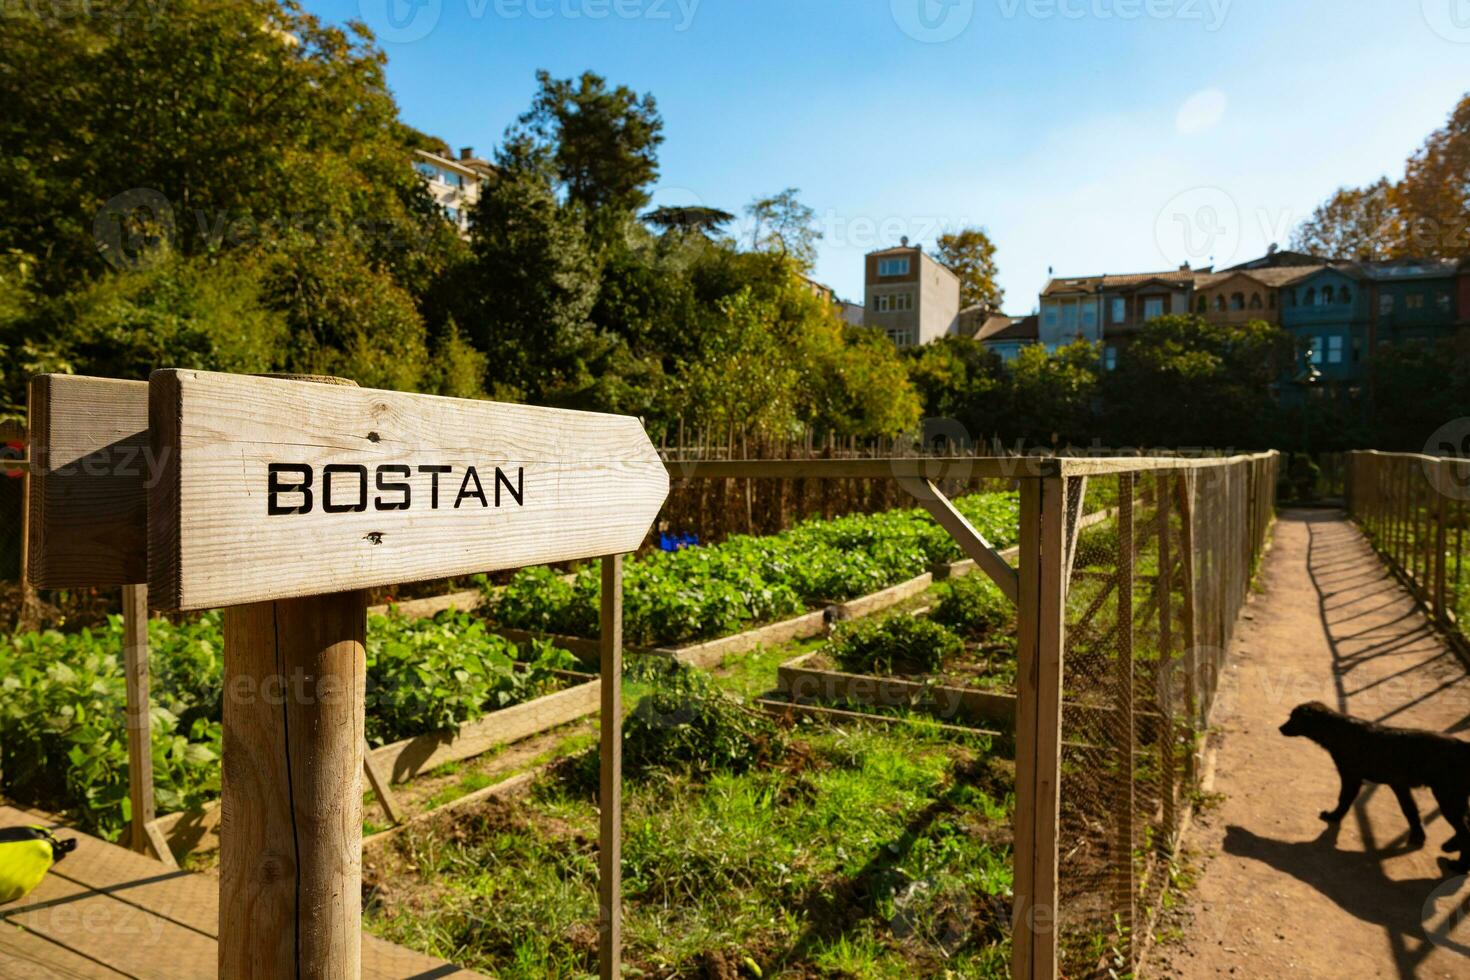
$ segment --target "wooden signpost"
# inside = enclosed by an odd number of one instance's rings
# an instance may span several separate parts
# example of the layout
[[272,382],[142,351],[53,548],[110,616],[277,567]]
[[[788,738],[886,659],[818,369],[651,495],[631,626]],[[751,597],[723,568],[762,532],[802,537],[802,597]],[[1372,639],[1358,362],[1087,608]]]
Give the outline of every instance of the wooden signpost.
[[[603,633],[601,975],[619,975],[620,904],[617,879],[621,632],[620,555],[639,547],[668,493],[668,473],[637,419],[364,389],[330,379],[280,379],[172,370],[156,372],[146,386],[92,379],[36,379],[48,445],[69,447],[57,460],[96,463],[114,448],[138,448],[138,478],[103,465],[55,474],[38,509],[32,568],[37,583],[55,588],[62,566],[69,585],[141,582],[138,554],[145,554],[151,604],[168,612],[226,607],[221,822],[220,974],[225,977],[359,976],[366,588],[567,560],[604,557]],[[84,548],[92,548],[106,582],[88,582]],[[60,406],[72,393],[93,398],[88,408]],[[137,418],[139,395],[146,395],[146,425]]]

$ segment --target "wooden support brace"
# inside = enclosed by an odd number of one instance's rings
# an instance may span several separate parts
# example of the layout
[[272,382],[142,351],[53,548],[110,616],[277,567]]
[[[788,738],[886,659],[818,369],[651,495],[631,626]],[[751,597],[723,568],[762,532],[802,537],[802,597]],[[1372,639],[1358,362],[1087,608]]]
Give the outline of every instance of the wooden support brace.
[[995,583],[1013,604],[1019,601],[1019,577],[1017,572],[984,538],[941,492],[931,479],[900,478],[900,482],[954,539],[964,551]]
[[401,823],[401,812],[390,786],[390,779],[379,771],[373,757],[373,750],[364,738],[363,767],[365,776],[380,806],[388,820],[395,826]]

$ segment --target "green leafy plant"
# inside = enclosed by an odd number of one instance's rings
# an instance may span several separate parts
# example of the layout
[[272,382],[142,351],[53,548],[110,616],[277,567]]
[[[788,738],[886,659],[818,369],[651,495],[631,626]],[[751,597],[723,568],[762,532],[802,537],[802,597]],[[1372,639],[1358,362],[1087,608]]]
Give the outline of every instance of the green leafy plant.
[[367,735],[374,745],[436,731],[450,730],[500,708],[529,700],[555,689],[562,683],[555,671],[573,669],[578,663],[573,655],[544,641],[533,643],[524,652],[515,644],[488,631],[483,623],[464,612],[447,610],[430,619],[412,619],[395,613],[370,617],[367,646]]
[[883,619],[852,622],[841,627],[828,647],[828,653],[846,670],[860,673],[905,674],[925,674],[937,671],[946,658],[958,654],[963,648],[963,640],[943,624],[925,618],[900,614]]
[[631,775],[662,768],[702,773],[725,772],[742,773],[754,767],[777,760],[784,755],[787,745],[784,733],[770,718],[749,708],[733,696],[719,689],[704,672],[676,664],[672,669],[655,677],[653,690],[643,697],[624,725],[624,766]]
[[975,639],[986,637],[1004,628],[1014,618],[1015,608],[996,585],[980,572],[952,580],[944,588],[942,597],[931,616],[933,620],[950,628],[965,637]]
[[[627,642],[643,646],[674,644],[736,633],[752,624],[797,614],[807,609],[877,591],[918,574],[935,563],[959,559],[961,549],[924,511],[915,509],[801,522],[781,534],[762,537],[735,535],[714,546],[644,554],[624,564],[624,629]],[[584,636],[596,635],[600,584],[596,564],[582,567],[571,584],[544,568],[521,570],[490,602],[491,617],[503,627]],[[956,507],[993,543],[1004,546],[1016,538],[1017,495],[994,493],[960,497]]]

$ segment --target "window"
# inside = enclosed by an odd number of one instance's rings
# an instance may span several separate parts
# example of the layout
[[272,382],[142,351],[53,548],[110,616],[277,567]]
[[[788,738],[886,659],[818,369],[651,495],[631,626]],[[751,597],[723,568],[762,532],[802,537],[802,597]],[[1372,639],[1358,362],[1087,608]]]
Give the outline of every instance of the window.
[[1097,317],[1097,308],[1095,304],[1090,302],[1081,305],[1081,315],[1082,327],[1084,331],[1095,329]]
[[1343,360],[1343,342],[1344,338],[1340,335],[1331,335],[1326,338],[1326,359],[1329,364],[1340,364]]
[[1234,292],[1230,299],[1230,309],[1233,311],[1245,310],[1245,301],[1243,292]]
[[1322,305],[1330,305],[1334,303],[1334,293],[1332,285],[1328,285],[1323,288],[1321,295],[1321,301]]
[[1057,325],[1057,307],[1054,305],[1047,305],[1043,311],[1043,323],[1046,328],[1051,329],[1055,329]]
[[1217,294],[1214,301],[1214,307],[1216,312],[1224,312],[1226,308],[1226,301],[1223,294]]
[[433,165],[426,162],[416,161],[414,165],[415,170],[422,176],[431,180],[436,178],[438,171]]
[[1379,309],[1381,315],[1391,315],[1394,311],[1394,296],[1389,293],[1384,293],[1380,295]]
[[907,256],[898,258],[879,259],[878,273],[880,277],[889,277],[907,275],[910,270],[910,260]]
[[1077,323],[1077,307],[1075,303],[1068,303],[1062,307],[1061,311],[1062,315],[1062,329],[1065,331],[1075,331]]
[[909,330],[895,329],[885,331],[888,337],[897,347],[905,347],[911,345],[911,334]]
[[1208,302],[1205,296],[1201,295],[1198,300],[1197,307],[1199,313],[1202,314],[1206,313],[1208,308]]
[[1306,290],[1304,302],[1304,305],[1311,306],[1317,305],[1317,293],[1315,287],[1311,287]]
[[877,311],[882,313],[893,312],[904,312],[913,310],[913,294],[909,292],[885,293],[876,295]]
[[1267,304],[1268,302],[1268,309],[1275,310],[1277,305],[1277,298],[1275,292],[1268,294]]
[[1448,315],[1451,311],[1451,297],[1449,292],[1445,291],[1439,291],[1436,296],[1436,307],[1439,313]]
[[1144,300],[1144,320],[1150,320],[1163,315],[1164,311],[1164,300],[1160,297],[1151,297]]
[[1116,323],[1122,323],[1126,317],[1126,303],[1123,297],[1114,297],[1111,301],[1111,322]]
[[1321,342],[1321,338],[1313,337],[1309,341],[1307,357],[1310,362],[1315,365],[1319,365],[1323,363],[1323,347]]
[[457,225],[461,223],[460,211],[456,208],[448,205],[445,210],[449,220]]
[[1260,294],[1257,292],[1252,294],[1249,304],[1249,308],[1252,310],[1258,310],[1262,309],[1262,302]]
[[1117,360],[1117,348],[1112,346],[1108,346],[1104,348],[1103,357],[1103,365],[1106,370],[1111,371],[1116,368]]
[[1405,296],[1405,306],[1406,310],[1422,310],[1424,307],[1424,294],[1416,293]]

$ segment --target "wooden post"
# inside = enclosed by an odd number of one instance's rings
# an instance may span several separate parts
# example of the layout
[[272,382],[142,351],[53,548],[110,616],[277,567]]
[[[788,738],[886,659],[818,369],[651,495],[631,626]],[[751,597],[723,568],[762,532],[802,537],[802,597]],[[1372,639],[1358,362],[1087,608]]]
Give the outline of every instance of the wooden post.
[[313,977],[353,980],[360,976],[361,912],[361,834],[367,591],[353,591],[324,596],[261,602],[227,608],[224,613],[224,682],[220,884],[219,975],[226,980]]
[[[1198,704],[1198,679],[1199,661],[1194,576],[1193,490],[1190,475],[1186,472],[1178,475],[1176,482],[1176,493],[1179,506],[1181,531],[1180,550],[1182,585],[1181,622],[1182,640],[1185,651],[1182,664],[1184,670],[1183,689],[1186,713],[1191,737],[1197,734],[1202,725]],[[1186,779],[1192,783],[1198,773],[1198,750],[1192,750],[1185,758]]]
[[1113,910],[1120,929],[1119,945],[1127,958],[1125,973],[1133,973],[1135,949],[1134,882],[1133,850],[1134,836],[1134,656],[1133,594],[1134,586],[1134,475],[1126,473],[1119,476],[1119,496],[1117,578],[1117,647],[1114,678],[1118,729],[1114,734],[1116,738],[1117,774],[1113,800],[1114,842],[1112,859],[1113,871]]
[[602,980],[613,980],[621,975],[621,809],[622,731],[622,555],[613,555],[602,558],[601,575],[600,647],[601,712],[599,795],[600,830],[599,849],[599,975]]
[[129,762],[129,787],[131,815],[129,844],[138,853],[151,854],[169,866],[177,866],[172,854],[154,823],[155,813],[151,749],[150,702],[147,589],[145,585],[127,585],[122,587],[124,639],[123,644],[126,691],[126,720]]
[[1066,486],[1061,477],[1022,479],[1020,500],[1018,692],[1016,748],[1016,787],[1012,977],[1050,979],[1057,977],[1058,853],[1062,658],[1064,635]]
[[1155,475],[1154,487],[1158,544],[1158,581],[1159,648],[1156,683],[1160,720],[1158,734],[1163,820],[1163,827],[1171,838],[1176,828],[1177,734],[1174,719],[1173,676],[1175,665],[1173,658],[1172,600],[1173,558],[1171,544],[1170,502],[1172,494],[1170,475],[1162,472]]

